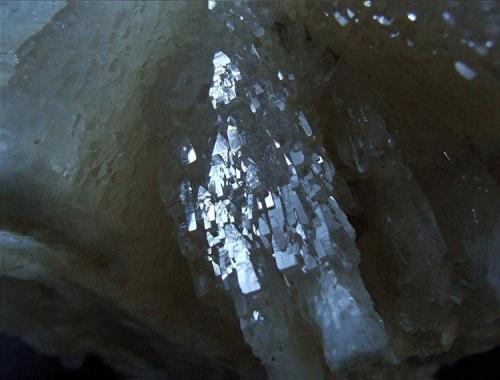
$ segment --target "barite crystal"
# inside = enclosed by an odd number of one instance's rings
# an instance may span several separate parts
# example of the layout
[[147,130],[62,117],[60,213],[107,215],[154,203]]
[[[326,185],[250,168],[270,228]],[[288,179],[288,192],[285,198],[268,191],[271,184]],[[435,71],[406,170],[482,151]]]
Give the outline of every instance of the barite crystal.
[[[392,350],[381,319],[374,310],[357,269],[359,254],[354,243],[355,233],[335,198],[334,166],[327,157],[304,112],[289,101],[295,75],[285,77],[273,62],[274,52],[266,47],[267,41],[257,50],[255,43],[268,35],[260,22],[265,13],[249,4],[225,3],[210,10],[214,31],[212,44],[221,50],[215,52],[213,58],[213,83],[208,95],[212,99],[213,111],[211,117],[217,129],[209,166],[201,175],[187,172],[181,199],[186,218],[181,227],[187,226],[188,234],[180,245],[198,241],[200,250],[209,252],[205,258],[207,271],[213,272],[234,300],[244,335],[255,353],[277,378],[304,378],[304,370],[323,378],[323,370],[316,362],[306,363],[306,357],[295,353],[303,347],[293,345],[298,331],[292,327],[298,319],[321,338],[325,358],[332,371],[347,370],[359,356],[382,361],[394,360]],[[190,202],[190,182],[199,189],[196,208]],[[290,342],[279,356],[273,346],[283,338]],[[215,224],[209,216],[206,204],[215,205]],[[286,327],[287,333],[272,331],[278,323]],[[196,220],[205,226],[206,233],[196,229]],[[283,305],[278,304],[276,297],[288,301]],[[275,318],[284,312],[281,320]],[[229,31],[223,28],[230,25]]]

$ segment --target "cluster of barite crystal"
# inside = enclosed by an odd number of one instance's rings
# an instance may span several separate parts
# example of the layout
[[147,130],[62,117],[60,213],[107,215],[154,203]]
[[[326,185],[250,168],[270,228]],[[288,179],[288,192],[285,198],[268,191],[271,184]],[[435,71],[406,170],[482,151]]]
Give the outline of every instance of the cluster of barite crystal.
[[[213,106],[218,130],[210,159],[209,170],[203,181],[187,175],[180,186],[180,200],[184,208],[185,222],[180,224],[180,241],[185,255],[193,258],[193,249],[206,251],[205,260],[210,263],[214,274],[234,298],[245,337],[266,365],[273,365],[266,356],[266,346],[272,346],[272,339],[283,341],[287,337],[274,335],[264,328],[261,333],[256,325],[287,324],[277,318],[280,301],[263,302],[260,298],[269,296],[270,278],[278,272],[286,288],[297,288],[297,296],[305,323],[319,330],[325,356],[331,368],[340,368],[353,356],[387,350],[387,340],[381,320],[373,310],[369,297],[361,282],[357,268],[359,254],[354,244],[355,232],[333,195],[334,166],[319,143],[305,114],[292,106],[287,100],[293,95],[295,76],[291,73],[284,73],[262,58],[262,51],[252,43],[266,33],[254,13],[246,4],[217,6],[209,3],[209,8],[215,8],[213,18],[227,27],[232,52],[216,51],[213,57],[214,76],[209,96]],[[189,167],[197,158],[193,145],[187,140],[180,151],[181,161]],[[273,289],[274,297],[285,298],[285,294]],[[252,326],[252,334],[261,336],[248,336],[246,328]],[[268,257],[274,260],[274,268],[270,266]]]
[[[259,290],[261,286],[250,259],[251,252],[266,252],[273,255],[279,270],[300,269],[305,272],[316,268],[320,260],[334,255],[336,248],[328,231],[343,227],[354,239],[354,232],[331,193],[334,168],[331,162],[325,158],[323,150],[317,152],[299,143],[282,145],[274,139],[276,154],[282,155],[290,174],[289,183],[277,188],[267,188],[259,178],[258,165],[241,150],[246,143],[245,134],[239,132],[236,120],[229,115],[225,124],[219,114],[219,123],[226,126],[226,134],[218,133],[212,154],[212,160],[207,188],[199,186],[195,195],[188,180],[181,185],[181,199],[185,207],[187,228],[190,232],[198,229],[197,219],[202,221],[200,227],[205,231],[208,245],[208,259],[212,263],[215,274],[224,280],[235,271],[241,291],[245,294]],[[236,97],[235,83],[242,78],[240,71],[223,52],[217,52],[214,57],[214,78],[210,93],[215,110],[218,103],[227,104]],[[261,104],[276,107],[281,111],[285,111],[284,99],[275,104],[260,84],[256,83],[253,89],[249,106],[254,113],[260,112]],[[301,127],[304,139],[313,139],[311,127],[303,113],[298,112],[296,127]],[[182,151],[194,152],[193,148],[187,144]],[[263,86],[270,88],[271,82],[264,81]],[[307,211],[314,211],[310,218]]]

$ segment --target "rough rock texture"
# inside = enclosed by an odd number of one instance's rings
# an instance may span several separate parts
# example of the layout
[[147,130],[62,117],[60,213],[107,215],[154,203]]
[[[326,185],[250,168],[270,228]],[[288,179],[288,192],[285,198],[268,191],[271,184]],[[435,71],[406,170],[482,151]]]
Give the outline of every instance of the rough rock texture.
[[[195,363],[215,363],[213,371],[251,371],[258,364],[244,344],[235,320],[224,321],[216,310],[199,307],[194,295],[186,266],[177,253],[176,238],[163,209],[158,192],[156,159],[152,154],[152,139],[141,115],[145,89],[155,78],[155,65],[175,53],[175,20],[187,23],[198,8],[191,5],[190,13],[179,16],[187,3],[78,3],[69,4],[39,33],[26,41],[17,52],[20,62],[8,85],[2,88],[1,107],[1,225],[1,261],[2,285],[1,328],[17,334],[37,348],[53,352],[96,351],[103,354],[117,366],[166,369],[189,376],[189,367],[196,371]],[[147,365],[120,359],[121,352],[131,355]],[[123,333],[124,328],[138,337],[128,339]],[[135,332],[137,322],[144,332]],[[106,338],[106,331],[117,338]],[[151,335],[160,343],[150,342]]]
[[[264,370],[246,345],[232,307],[224,297],[199,300],[192,285],[191,270],[177,248],[177,228],[163,208],[178,196],[178,184],[184,173],[165,174],[164,168],[179,155],[164,142],[183,133],[192,137],[193,148],[211,150],[198,130],[206,123],[203,112],[189,112],[176,119],[166,110],[212,107],[207,96],[212,79],[211,52],[206,2],[117,2],[23,3],[0,2],[2,26],[0,60],[0,329],[16,334],[40,350],[62,355],[97,352],[122,371],[144,377],[162,375],[190,378],[203,373],[209,378],[264,377]],[[496,2],[383,2],[285,1],[258,4],[268,13],[263,25],[281,45],[282,60],[297,79],[297,102],[309,116],[336,168],[335,195],[356,231],[362,279],[384,324],[400,364],[377,367],[361,377],[429,378],[428,368],[500,344],[500,128],[498,68],[499,7]]]

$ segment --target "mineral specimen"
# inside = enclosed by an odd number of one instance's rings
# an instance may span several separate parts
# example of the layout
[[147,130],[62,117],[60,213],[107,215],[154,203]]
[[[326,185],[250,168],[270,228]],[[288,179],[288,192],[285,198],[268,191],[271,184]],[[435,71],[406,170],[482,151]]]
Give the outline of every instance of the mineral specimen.
[[296,378],[429,378],[437,366],[500,343],[500,198],[498,169],[500,140],[498,18],[498,2],[211,1],[205,2],[0,2],[0,329],[17,335],[40,350],[67,357],[95,351],[123,373],[141,378],[265,378]]

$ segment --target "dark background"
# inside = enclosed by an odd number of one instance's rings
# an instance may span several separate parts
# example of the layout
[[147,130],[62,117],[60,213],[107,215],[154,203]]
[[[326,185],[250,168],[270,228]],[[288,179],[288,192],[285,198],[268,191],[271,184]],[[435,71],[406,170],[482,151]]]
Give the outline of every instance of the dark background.
[[[0,334],[0,380],[32,380],[87,379],[96,379],[100,378],[110,380],[127,378],[125,376],[117,372],[103,362],[99,356],[92,354],[86,356],[81,365],[77,365],[77,369],[72,370],[65,368],[57,357],[41,354],[32,349],[16,337]],[[435,380],[457,380],[461,379],[486,380],[500,380],[500,345],[490,351],[465,357],[451,365],[440,368],[435,375]]]

